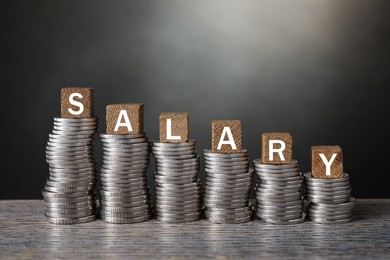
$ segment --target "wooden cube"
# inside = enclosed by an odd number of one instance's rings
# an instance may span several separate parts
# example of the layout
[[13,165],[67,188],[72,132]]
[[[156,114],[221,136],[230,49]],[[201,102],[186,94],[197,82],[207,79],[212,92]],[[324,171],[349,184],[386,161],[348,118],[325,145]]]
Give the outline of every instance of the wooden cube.
[[61,117],[68,118],[89,118],[94,116],[93,109],[93,88],[61,88]]
[[312,162],[312,176],[316,178],[341,178],[343,175],[343,153],[341,147],[337,145],[333,146],[311,146]]
[[264,164],[288,164],[292,162],[292,136],[287,132],[270,132],[268,133],[263,133],[262,136],[261,162]]
[[241,122],[238,120],[212,120],[212,138],[211,151],[215,153],[236,153],[242,151],[242,133]]
[[188,141],[189,135],[189,118],[188,113],[183,113],[165,112],[160,114],[159,118],[160,124],[160,141],[163,142],[175,143],[184,142]]
[[139,134],[143,133],[143,120],[144,104],[111,104],[106,107],[106,134]]

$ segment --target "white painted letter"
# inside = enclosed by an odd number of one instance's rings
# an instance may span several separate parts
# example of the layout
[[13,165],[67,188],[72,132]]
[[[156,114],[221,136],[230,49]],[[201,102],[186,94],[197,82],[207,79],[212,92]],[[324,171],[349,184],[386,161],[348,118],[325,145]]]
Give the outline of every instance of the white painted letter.
[[[281,161],[285,161],[285,160],[284,156],[282,152],[286,147],[286,145],[284,141],[280,140],[269,140],[269,160],[272,161],[273,159],[273,155],[276,151],[278,153],[281,160]],[[275,149],[273,145],[277,143],[281,145],[282,146],[278,149]]]
[[75,96],[81,99],[83,96],[79,93],[72,93],[69,97],[69,103],[75,106],[79,107],[79,110],[75,111],[71,108],[68,109],[69,112],[73,115],[80,115],[84,110],[84,105],[80,102],[74,100],[74,98]]
[[[121,110],[118,117],[116,125],[114,131],[118,131],[118,128],[121,126],[126,126],[130,132],[133,131],[128,115],[126,110]],[[123,124],[122,122],[122,118],[123,118],[125,122]]]
[[326,167],[326,175],[328,175],[329,176],[331,172],[331,166],[333,162],[337,155],[337,154],[334,153],[329,161],[328,161],[323,153],[321,153],[319,154],[324,163]]
[[166,122],[167,124],[167,140],[180,140],[181,138],[181,136],[172,136],[172,123],[170,118],[168,118]]
[[[237,148],[231,132],[230,127],[224,127],[222,132],[220,140],[217,147],[217,150],[220,150],[223,144],[230,144],[233,150],[236,150]],[[224,141],[225,137],[226,133],[228,137],[228,140]]]

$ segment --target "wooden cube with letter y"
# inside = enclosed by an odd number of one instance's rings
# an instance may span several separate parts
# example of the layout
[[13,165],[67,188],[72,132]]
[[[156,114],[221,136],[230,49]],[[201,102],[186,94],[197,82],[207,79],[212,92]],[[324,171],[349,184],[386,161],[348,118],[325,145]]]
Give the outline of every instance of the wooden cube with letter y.
[[340,146],[336,145],[332,146],[311,146],[312,162],[312,176],[315,178],[341,178],[343,175],[343,152]]

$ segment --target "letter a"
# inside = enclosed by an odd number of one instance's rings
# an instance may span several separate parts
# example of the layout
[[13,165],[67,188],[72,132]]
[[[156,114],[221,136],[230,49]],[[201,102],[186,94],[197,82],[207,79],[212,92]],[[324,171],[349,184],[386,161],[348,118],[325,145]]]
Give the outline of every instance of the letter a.
[[[222,132],[220,140],[218,144],[217,149],[220,150],[223,144],[227,144],[231,145],[232,149],[235,150],[237,149],[230,127],[226,127],[228,126],[224,127]],[[225,141],[225,135],[229,136],[228,137],[228,140]]]
[[[121,110],[118,117],[116,125],[114,131],[118,131],[118,128],[122,126],[126,126],[127,127],[129,132],[133,131],[128,115],[126,110]],[[122,123],[122,118],[123,118],[125,122]]]

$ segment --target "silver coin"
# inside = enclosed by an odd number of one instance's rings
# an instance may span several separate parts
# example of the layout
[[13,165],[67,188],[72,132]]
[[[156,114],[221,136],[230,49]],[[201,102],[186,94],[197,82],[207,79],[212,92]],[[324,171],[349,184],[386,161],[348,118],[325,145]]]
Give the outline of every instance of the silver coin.
[[136,201],[140,201],[149,200],[150,196],[149,194],[145,194],[143,195],[131,197],[107,197],[101,198],[101,200],[106,202],[113,203],[113,202],[120,203],[130,203]]
[[270,177],[277,180],[288,178],[296,178],[301,179],[301,174],[299,171],[291,172],[293,171],[288,172],[280,173],[260,172],[256,170],[256,173],[258,177],[262,179],[265,178]]
[[89,200],[88,201],[77,203],[61,203],[51,202],[45,201],[45,207],[49,207],[59,209],[75,209],[89,207],[95,207],[95,203],[93,201]]
[[100,217],[101,220],[107,222],[107,223],[118,224],[132,224],[137,223],[144,222],[150,219],[151,217],[150,215],[147,215],[138,217],[130,218],[115,218],[103,216]]
[[249,161],[209,161],[205,160],[205,165],[211,167],[241,167],[248,167],[249,163]]
[[253,162],[255,166],[256,167],[260,168],[275,169],[280,169],[293,168],[298,166],[298,164],[297,160],[292,159],[291,163],[287,164],[276,164],[278,165],[272,164],[262,164],[260,159],[255,159]]
[[313,196],[329,197],[346,195],[349,196],[350,196],[351,192],[351,189],[347,189],[349,190],[332,191],[331,192],[325,191],[306,190],[306,193],[310,193]]
[[115,134],[99,133],[99,137],[103,140],[108,142],[117,141],[125,141],[128,139],[135,139],[142,138],[146,137],[146,133],[134,134]]
[[304,222],[306,218],[306,214],[304,213],[301,214],[303,215],[299,218],[286,220],[282,220],[273,218],[260,218],[263,222],[271,224],[284,225],[297,224],[302,223]]
[[305,180],[306,182],[311,183],[338,183],[340,182],[349,180],[349,177],[348,173],[343,173],[343,177],[339,178],[337,178],[329,179],[331,178],[325,179],[316,178],[312,177],[311,172],[308,172],[304,174]]
[[91,207],[77,208],[72,209],[66,208],[67,209],[52,207],[48,207],[50,206],[45,205],[45,213],[54,214],[64,214],[62,215],[69,214],[77,214],[85,216],[86,215],[90,215],[95,213],[96,209],[95,207]]
[[70,219],[66,218],[55,218],[47,217],[48,221],[53,224],[63,225],[78,224],[90,222],[95,220],[96,218],[95,214],[90,216],[86,216],[88,217]]
[[352,217],[349,218],[333,220],[329,220],[321,219],[310,218],[310,221],[315,222],[313,223],[324,224],[343,224],[348,223],[352,221]]
[[246,217],[233,219],[217,218],[209,217],[205,217],[205,221],[206,220],[213,223],[220,224],[240,224],[248,222],[252,220],[252,216],[248,217]]
[[192,139],[189,139],[189,140],[185,142],[173,143],[161,142],[157,140],[153,140],[152,144],[153,144],[154,148],[155,147],[172,148],[185,147],[191,146],[192,147],[196,145],[196,140]]
[[260,184],[269,185],[274,185],[282,187],[283,186],[288,186],[301,185],[303,184],[303,180],[289,181],[283,181],[267,180],[261,179],[260,182]]
[[169,155],[164,155],[154,154],[155,159],[158,161],[168,162],[170,161],[174,162],[183,160],[197,158],[199,161],[199,157],[197,153],[196,152],[194,153],[183,155],[177,155],[173,156]]
[[186,223],[196,221],[200,219],[200,216],[195,216],[187,218],[185,218],[175,219],[162,217],[157,215],[156,218],[159,221],[167,223]]
[[247,151],[246,149],[242,149],[241,151],[234,153],[215,153],[213,152],[209,149],[204,149],[203,152],[205,157],[211,157],[228,158],[233,158],[238,157],[247,156]]

